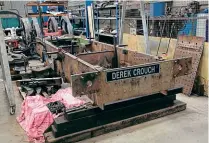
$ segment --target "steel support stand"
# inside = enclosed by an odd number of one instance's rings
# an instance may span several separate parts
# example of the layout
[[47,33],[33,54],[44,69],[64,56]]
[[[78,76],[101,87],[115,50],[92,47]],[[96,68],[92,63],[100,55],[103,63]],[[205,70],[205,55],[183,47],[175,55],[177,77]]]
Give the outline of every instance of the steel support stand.
[[85,17],[86,27],[86,38],[92,39],[91,38],[91,36],[89,28],[90,27],[89,24],[88,11],[88,6],[92,6],[90,5],[94,2],[91,0],[86,0],[85,3],[85,11],[86,19]]
[[38,3],[39,16],[40,20],[40,26],[41,32],[42,42],[44,38],[43,25],[42,12],[42,10],[40,4]]
[[145,14],[144,1],[139,1],[140,3],[140,10],[141,8],[140,12],[142,19],[143,30],[145,42],[145,52],[148,54],[150,54],[149,40],[148,37],[148,28],[147,27]]
[[125,21],[123,20],[125,20],[125,16],[126,8],[127,1],[123,1],[122,8],[121,20],[120,23],[121,21],[120,28],[119,41],[119,45],[122,45],[123,43],[123,26]]
[[119,36],[118,38],[119,34],[119,18],[118,20],[119,16],[119,7],[118,0],[116,0],[116,32],[117,30],[116,38],[117,36],[116,45],[120,44],[119,43]]
[[4,37],[4,33],[2,28],[2,24],[0,20],[0,56],[2,71],[3,80],[6,91],[6,96],[7,94],[10,106],[10,114],[12,115],[14,114],[16,109],[15,98],[12,84],[10,70],[9,66],[8,57],[5,44]]

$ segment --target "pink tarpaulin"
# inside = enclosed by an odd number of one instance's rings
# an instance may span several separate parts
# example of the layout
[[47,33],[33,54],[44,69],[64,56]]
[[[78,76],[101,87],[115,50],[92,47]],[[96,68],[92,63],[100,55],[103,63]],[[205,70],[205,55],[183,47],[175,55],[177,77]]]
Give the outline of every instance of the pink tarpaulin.
[[56,92],[51,98],[46,98],[42,96],[38,95],[34,96],[27,96],[23,102],[22,105],[21,109],[21,113],[17,118],[17,120],[21,126],[25,131],[26,132],[29,139],[29,141],[31,141],[35,143],[42,143],[45,141],[43,135],[44,131],[52,124],[54,119],[57,115],[51,113],[46,105],[51,102],[59,101],[63,103],[67,109],[70,108],[84,104],[84,101],[81,100],[73,97],[72,94],[72,90],[71,88],[67,88],[65,89],[61,89]]

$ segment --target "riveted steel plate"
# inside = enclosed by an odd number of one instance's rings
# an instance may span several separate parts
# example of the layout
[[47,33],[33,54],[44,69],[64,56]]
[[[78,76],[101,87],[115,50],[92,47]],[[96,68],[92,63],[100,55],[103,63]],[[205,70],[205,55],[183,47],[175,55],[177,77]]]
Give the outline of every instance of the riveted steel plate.
[[[129,98],[139,96],[144,96],[155,93],[172,88],[174,88],[175,84],[175,78],[180,76],[184,76],[186,74],[191,74],[191,68],[191,58],[182,58],[180,59],[170,60],[139,65],[126,68],[121,68],[98,71],[98,73],[93,72],[91,73],[86,73],[74,75],[71,76],[72,82],[72,88],[74,96],[94,94],[94,101],[98,106],[103,107],[104,104],[115,101]],[[148,67],[154,65],[159,65],[159,72],[154,72],[151,74],[142,74],[134,77],[130,76],[125,78],[118,77],[118,80],[107,81],[107,73],[112,71],[117,72],[124,72],[123,74],[120,73],[116,76],[125,76],[125,71],[126,70],[130,70],[135,75],[138,71],[143,72],[136,69],[140,69]],[[178,67],[181,63],[181,68]],[[126,76],[128,76],[128,71],[127,71]]]

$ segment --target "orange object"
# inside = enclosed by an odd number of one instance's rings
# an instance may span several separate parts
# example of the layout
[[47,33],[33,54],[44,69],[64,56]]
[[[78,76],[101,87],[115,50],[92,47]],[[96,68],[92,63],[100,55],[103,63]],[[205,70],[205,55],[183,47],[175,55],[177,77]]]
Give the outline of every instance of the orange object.
[[62,34],[62,30],[60,29],[59,28],[58,32],[48,32],[48,29],[43,29],[44,35],[45,36],[61,36]]

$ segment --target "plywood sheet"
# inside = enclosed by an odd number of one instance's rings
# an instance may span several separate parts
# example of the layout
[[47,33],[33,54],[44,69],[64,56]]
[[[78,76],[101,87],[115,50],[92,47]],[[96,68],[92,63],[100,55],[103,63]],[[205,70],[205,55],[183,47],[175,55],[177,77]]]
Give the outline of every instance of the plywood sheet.
[[[125,33],[123,35],[123,44],[124,44],[128,45],[128,49],[140,52],[145,53],[144,48],[144,36],[140,35],[133,35]],[[176,45],[176,39],[162,38],[161,43],[159,49],[159,55],[166,52],[168,48],[167,58],[168,57],[170,59],[174,58],[173,57]],[[151,52],[152,55],[156,55],[157,53],[157,48],[160,41],[160,37],[155,37],[149,36],[149,45]],[[170,39],[170,43],[169,45],[169,41]]]
[[205,92],[204,94],[208,96],[208,91],[209,87],[208,84],[209,78],[208,74],[209,76],[208,65],[208,58],[209,60],[208,53],[208,49],[209,47],[207,42],[205,42],[202,56],[201,57],[200,64],[198,69],[198,73],[197,73],[200,78],[201,82],[202,85],[203,83]]
[[175,58],[188,57],[192,57],[192,74],[182,77],[176,78],[176,86],[184,86],[183,93],[187,95],[191,95],[192,90],[194,83],[194,82],[199,64],[203,49],[204,40],[205,39],[201,37],[189,36],[179,36],[178,39],[177,43],[177,47],[176,47],[174,55],[174,60]]

